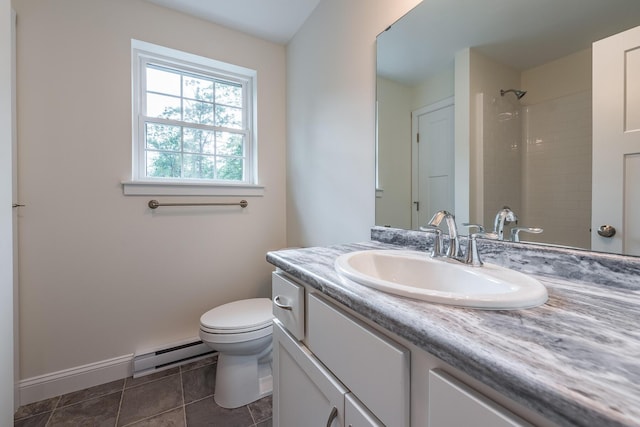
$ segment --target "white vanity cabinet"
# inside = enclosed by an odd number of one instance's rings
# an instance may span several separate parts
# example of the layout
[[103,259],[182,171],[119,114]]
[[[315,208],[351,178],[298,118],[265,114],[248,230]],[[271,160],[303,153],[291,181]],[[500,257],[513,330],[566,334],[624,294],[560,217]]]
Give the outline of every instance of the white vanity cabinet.
[[303,286],[279,271],[273,274],[274,321],[273,340],[274,347],[273,358],[273,418],[275,427],[467,427],[532,427],[521,415],[540,427],[557,426],[464,374],[427,352],[404,340],[360,319],[357,315],[308,286]]

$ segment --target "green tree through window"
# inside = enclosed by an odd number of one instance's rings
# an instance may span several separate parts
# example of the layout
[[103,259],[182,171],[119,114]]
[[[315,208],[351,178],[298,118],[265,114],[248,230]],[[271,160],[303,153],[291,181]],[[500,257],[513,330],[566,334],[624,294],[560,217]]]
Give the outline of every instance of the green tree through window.
[[146,67],[145,149],[145,172],[148,177],[208,180],[243,181],[245,176],[247,133],[246,129],[245,92],[242,84],[183,71],[149,63]]

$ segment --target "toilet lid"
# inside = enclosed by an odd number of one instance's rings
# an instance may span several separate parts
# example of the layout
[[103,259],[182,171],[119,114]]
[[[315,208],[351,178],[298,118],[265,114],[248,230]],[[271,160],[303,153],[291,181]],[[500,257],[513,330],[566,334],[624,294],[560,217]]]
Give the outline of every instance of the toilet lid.
[[203,314],[200,320],[202,326],[211,330],[217,330],[221,332],[248,331],[263,328],[271,324],[273,317],[271,300],[267,298],[255,298],[253,299],[239,300],[216,307]]

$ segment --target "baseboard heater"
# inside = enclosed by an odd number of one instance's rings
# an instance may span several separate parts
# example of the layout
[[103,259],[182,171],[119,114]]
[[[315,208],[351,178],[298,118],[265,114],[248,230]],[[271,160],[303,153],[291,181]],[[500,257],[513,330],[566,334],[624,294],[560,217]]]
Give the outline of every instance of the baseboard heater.
[[146,351],[140,354],[136,353],[133,360],[133,377],[136,378],[184,364],[208,357],[217,353],[199,339],[194,339],[186,342],[175,344],[168,347],[160,348]]

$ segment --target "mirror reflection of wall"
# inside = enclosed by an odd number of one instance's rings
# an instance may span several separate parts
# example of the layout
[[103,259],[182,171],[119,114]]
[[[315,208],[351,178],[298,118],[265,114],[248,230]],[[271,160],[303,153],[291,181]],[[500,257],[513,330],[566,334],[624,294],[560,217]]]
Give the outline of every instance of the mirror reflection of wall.
[[378,186],[382,191],[376,202],[376,223],[404,229],[419,228],[412,225],[412,212],[415,208],[412,198],[412,157],[411,113],[454,95],[454,77],[453,62],[450,67],[415,84],[391,80],[379,75],[377,79],[378,123],[378,169],[379,179]]

